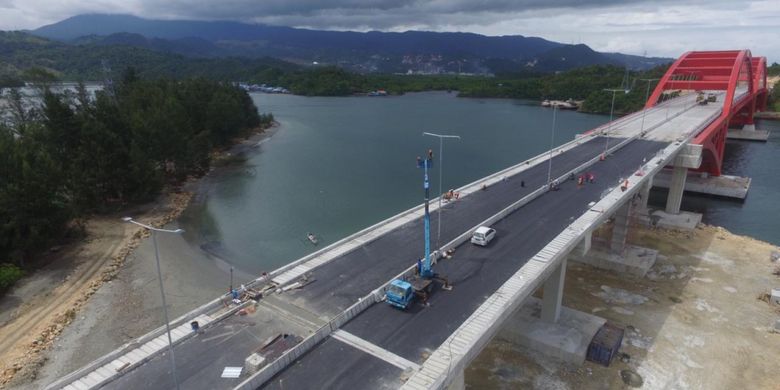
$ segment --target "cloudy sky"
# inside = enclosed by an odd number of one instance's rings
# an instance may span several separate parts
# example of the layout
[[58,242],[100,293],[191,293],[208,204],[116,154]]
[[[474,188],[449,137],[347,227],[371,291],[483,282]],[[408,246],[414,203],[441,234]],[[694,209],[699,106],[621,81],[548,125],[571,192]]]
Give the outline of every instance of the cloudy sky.
[[536,36],[567,43],[584,43],[600,51],[616,51],[632,54],[675,57],[688,50],[748,48],[756,55],[765,55],[772,61],[780,61],[780,0],[741,1],[737,0],[392,0],[0,0],[0,30],[31,29],[82,13],[121,13],[157,19],[231,20],[323,29],[368,31],[373,30],[394,31],[417,30],[474,32],[489,35],[515,35]]

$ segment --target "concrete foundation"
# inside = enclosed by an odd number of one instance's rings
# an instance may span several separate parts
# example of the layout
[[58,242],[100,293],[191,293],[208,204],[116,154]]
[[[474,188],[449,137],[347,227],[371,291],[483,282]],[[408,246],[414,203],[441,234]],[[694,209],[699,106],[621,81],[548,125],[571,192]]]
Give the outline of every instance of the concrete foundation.
[[[686,176],[684,191],[738,199],[745,199],[749,190],[752,178],[726,175],[722,175],[717,177],[711,176],[703,176],[699,173],[691,173]],[[669,188],[672,177],[672,170],[663,170],[654,176],[653,186],[660,188]]]
[[776,305],[780,305],[780,288],[774,288],[771,290],[770,299],[771,303],[775,304]]
[[690,231],[694,230],[701,221],[702,217],[702,214],[684,211],[677,214],[670,214],[661,210],[655,210],[648,216],[639,217],[640,219],[652,226],[660,228]]
[[598,247],[594,247],[590,252],[583,256],[572,253],[568,259],[586,264],[602,269],[610,270],[642,278],[655,263],[658,255],[658,251],[653,249],[630,245],[626,245],[624,251],[620,254]]
[[763,142],[767,142],[770,132],[766,130],[749,130],[729,129],[727,135],[727,139],[738,140],[756,141]]
[[542,304],[540,299],[533,297],[529,297],[518,311],[507,321],[507,325],[500,332],[498,336],[504,339],[521,345],[535,351],[574,365],[581,365],[585,360],[589,344],[597,332],[607,320],[596,316],[564,307],[561,309],[559,321],[555,323],[546,322],[540,319]]

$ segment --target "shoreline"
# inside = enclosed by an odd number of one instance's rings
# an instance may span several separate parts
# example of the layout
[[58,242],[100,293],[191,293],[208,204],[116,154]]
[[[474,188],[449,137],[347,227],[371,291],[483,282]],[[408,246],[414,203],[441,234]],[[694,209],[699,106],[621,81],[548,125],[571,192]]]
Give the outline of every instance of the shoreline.
[[[244,154],[274,134],[280,126],[275,120],[269,127],[253,129],[230,146],[212,153],[212,163],[207,173],[198,177],[191,176],[178,185],[168,187],[154,200],[110,215],[89,217],[87,224],[87,234],[81,240],[64,245],[62,250],[46,255],[56,259],[23,279],[0,300],[3,310],[0,331],[2,362],[0,366],[0,388],[36,386],[43,387],[58,377],[78,368],[129,340],[144,334],[162,323],[159,289],[152,288],[157,285],[153,262],[153,251],[147,230],[120,222],[123,215],[134,215],[137,219],[158,227],[174,224],[211,176],[232,163],[220,164],[223,159]],[[168,303],[174,318],[177,312],[183,313],[203,302],[199,289],[208,300],[219,293],[208,283],[230,272],[180,236],[160,235],[158,240]],[[188,275],[195,289],[191,290],[183,286],[182,273]]]

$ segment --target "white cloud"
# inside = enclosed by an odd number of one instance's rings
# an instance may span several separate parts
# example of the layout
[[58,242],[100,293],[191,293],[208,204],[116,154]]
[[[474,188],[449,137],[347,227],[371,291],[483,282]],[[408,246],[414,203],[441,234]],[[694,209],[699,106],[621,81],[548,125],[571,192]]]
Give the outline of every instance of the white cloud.
[[617,0],[364,0],[194,0],[0,0],[0,29],[33,28],[82,13],[126,13],[149,18],[166,19],[224,19],[324,29],[333,29],[403,31],[412,29],[438,31],[465,31],[493,35],[516,35],[537,36],[567,43],[585,43],[597,50],[676,57],[688,50],[750,48],[757,55],[765,55],[772,61],[780,61],[780,7],[776,0],[741,1],[719,0],[642,0],[629,3]]

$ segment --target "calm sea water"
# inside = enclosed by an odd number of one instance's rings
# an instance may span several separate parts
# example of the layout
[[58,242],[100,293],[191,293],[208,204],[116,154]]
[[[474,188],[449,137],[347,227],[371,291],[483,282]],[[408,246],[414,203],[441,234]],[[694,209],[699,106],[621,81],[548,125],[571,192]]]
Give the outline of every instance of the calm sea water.
[[[318,235],[323,246],[422,202],[422,178],[414,159],[432,147],[438,154],[438,140],[421,135],[423,131],[460,135],[462,140],[445,141],[443,189],[455,188],[547,150],[550,146],[552,111],[538,106],[537,102],[490,99],[463,99],[447,93],[420,93],[396,97],[307,98],[298,96],[257,94],[252,96],[261,112],[272,112],[281,125],[271,137],[258,145],[243,164],[227,169],[214,179],[209,191],[189,208],[181,220],[191,241],[242,270],[254,274],[275,269],[317,249],[305,239],[308,231]],[[752,193],[744,204],[711,199],[693,203],[707,212],[706,221],[724,226],[734,231],[777,242],[780,225],[771,218],[780,214],[774,204],[774,213],[766,212],[780,185],[772,175],[771,156],[778,156],[779,140],[775,136],[770,144],[730,144],[726,171],[754,176]],[[608,117],[563,111],[558,113],[554,144],[568,142],[577,134],[607,121]],[[439,186],[437,166],[432,173],[433,190]]]

